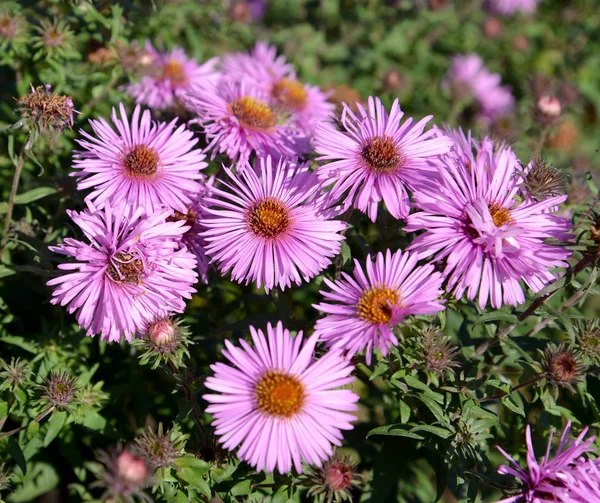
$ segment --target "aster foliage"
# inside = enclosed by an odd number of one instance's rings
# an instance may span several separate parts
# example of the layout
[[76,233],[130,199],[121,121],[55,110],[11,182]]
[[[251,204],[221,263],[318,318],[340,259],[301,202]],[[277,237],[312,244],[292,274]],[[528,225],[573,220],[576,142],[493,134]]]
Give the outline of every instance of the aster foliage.
[[600,219],[598,156],[600,85],[597,5],[591,0],[367,1],[203,0],[127,1],[0,1],[0,360],[0,503],[47,501],[92,502],[349,503],[587,503],[600,501],[598,448],[600,351],[599,305]]

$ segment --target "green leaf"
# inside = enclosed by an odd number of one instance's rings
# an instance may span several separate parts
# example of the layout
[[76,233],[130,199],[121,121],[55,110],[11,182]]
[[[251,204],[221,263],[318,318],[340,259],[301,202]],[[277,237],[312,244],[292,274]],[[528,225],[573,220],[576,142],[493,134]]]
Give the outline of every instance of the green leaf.
[[425,431],[432,434],[444,439],[448,438],[449,436],[453,435],[454,432],[448,430],[444,428],[434,426],[425,424],[421,425],[418,425],[409,430],[413,433],[419,431]]
[[342,264],[346,264],[351,258],[351,250],[349,246],[345,240],[341,242],[341,246]]
[[252,480],[246,479],[236,484],[231,488],[230,493],[235,496],[247,495],[251,493],[253,487]]
[[197,458],[191,455],[188,455],[177,458],[175,462],[176,465],[182,468],[193,468],[198,470],[198,472],[202,472],[201,476],[208,472],[212,466],[212,464]]
[[408,429],[409,427],[408,425],[400,424],[392,424],[375,428],[369,431],[367,438],[373,435],[377,435],[396,436],[409,438],[417,440],[423,440],[426,438],[417,434]]
[[593,194],[594,196],[598,196],[598,189],[593,179],[592,173],[589,170],[585,175],[585,180],[588,187]]
[[[57,193],[56,189],[52,187],[39,187],[17,195],[15,196],[14,203],[18,205],[23,204],[28,204],[43,198]],[[7,209],[7,203],[3,201],[0,205],[0,214],[6,213]]]
[[411,409],[409,405],[401,399],[399,402],[400,413],[400,417],[401,423],[406,423],[409,421],[411,413]]
[[44,439],[43,446],[46,447],[54,440],[59,433],[63,427],[67,419],[68,415],[67,411],[55,411],[50,419],[48,423],[48,428]]
[[15,345],[33,354],[37,354],[38,350],[37,345],[33,343],[29,342],[23,337],[19,336],[15,336],[5,335],[6,336],[0,337],[0,341],[9,344]]
[[97,412],[92,410],[86,413],[81,424],[87,428],[94,431],[103,431],[106,427],[107,423],[106,419]]
[[38,434],[40,427],[39,423],[35,421],[31,421],[28,426],[26,430],[26,438],[28,441],[35,437]]
[[503,321],[513,323],[518,322],[517,316],[513,314],[500,311],[493,311],[480,316],[479,319],[474,323],[473,328],[474,328],[482,324],[492,321]]
[[515,399],[512,398],[512,395],[509,395],[509,396],[502,400],[502,404],[504,405],[510,410],[524,417],[525,417],[525,412],[523,407],[522,404],[518,404]]
[[177,472],[177,477],[185,481],[192,487],[198,490],[205,495],[210,498],[211,494],[210,488],[207,483],[203,478],[203,476],[206,472],[203,468],[189,467],[185,467]]

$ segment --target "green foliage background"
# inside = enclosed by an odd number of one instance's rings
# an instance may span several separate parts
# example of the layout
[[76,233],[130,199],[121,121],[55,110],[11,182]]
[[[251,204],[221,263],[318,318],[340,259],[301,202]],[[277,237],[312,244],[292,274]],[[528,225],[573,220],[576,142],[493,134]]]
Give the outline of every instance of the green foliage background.
[[[9,365],[12,358],[21,358],[30,371],[24,384],[15,387],[4,374],[0,387],[0,454],[13,486],[1,494],[10,503],[27,502],[49,493],[47,501],[91,501],[102,492],[91,488],[99,467],[93,463],[97,450],[132,441],[147,428],[163,424],[185,440],[185,451],[174,466],[156,477],[160,485],[149,491],[157,501],[249,501],[303,501],[307,498],[294,477],[266,476],[215,451],[201,397],[209,364],[219,359],[224,338],[246,337],[248,326],[279,320],[292,330],[310,330],[318,314],[310,305],[319,301],[322,278],[273,296],[233,283],[211,270],[209,286],[200,285],[184,316],[193,340],[185,369],[178,373],[139,364],[140,346],[108,344],[87,337],[63,309],[49,305],[50,291],[44,284],[54,273],[57,260],[46,247],[75,234],[64,209],[81,209],[83,201],[68,173],[78,128],[88,129],[87,118],[106,117],[121,100],[132,110],[132,102],[120,88],[130,78],[116,60],[103,65],[91,63],[88,56],[99,48],[151,39],[155,45],[180,46],[201,62],[212,56],[250,48],[258,40],[270,41],[294,64],[301,79],[323,87],[348,86],[361,96],[378,95],[388,106],[396,96],[407,114],[419,118],[432,113],[437,121],[508,140],[525,163],[538,151],[571,175],[569,211],[583,234],[573,261],[596,251],[582,217],[597,196],[592,181],[598,178],[600,87],[600,13],[596,0],[543,0],[533,17],[498,18],[502,31],[495,39],[485,35],[484,24],[490,20],[479,1],[451,2],[356,0],[272,0],[263,19],[254,23],[234,21],[227,1],[124,2],[39,0],[0,4],[0,15],[22,16],[22,35],[13,41],[0,40],[0,160],[0,199],[7,202],[14,170],[13,158],[27,139],[27,130],[7,127],[19,121],[14,101],[34,86],[49,82],[58,93],[72,96],[78,114],[75,127],[54,141],[38,142],[24,166],[9,242],[0,265],[0,358]],[[535,422],[534,435],[541,453],[549,431],[570,418],[576,426],[599,425],[597,362],[589,362],[588,373],[573,392],[555,389],[543,380],[509,394],[512,387],[539,374],[540,351],[550,343],[577,341],[577,323],[596,317],[599,305],[595,263],[574,277],[568,277],[556,294],[498,344],[477,355],[476,348],[516,320],[526,307],[483,313],[470,301],[449,302],[447,313],[435,321],[461,350],[456,374],[442,378],[422,369],[417,330],[431,320],[416,320],[398,331],[403,343],[388,357],[367,368],[359,357],[355,389],[362,397],[357,427],[346,436],[345,450],[357,461],[366,481],[355,498],[362,502],[496,501],[511,482],[494,474],[502,459],[493,446],[499,444],[517,456],[524,453],[524,425]],[[492,71],[500,72],[518,100],[518,112],[486,132],[470,121],[468,107],[439,86],[453,54],[478,52]],[[375,226],[355,213],[342,259],[324,274],[353,269],[350,257],[360,260],[385,248],[404,248],[412,238],[386,213]],[[532,78],[536,73],[548,80],[554,94],[577,88],[577,96],[565,107],[559,125],[546,131],[534,120]],[[56,410],[38,422],[34,420],[44,411],[43,384],[52,369],[67,369],[81,390],[71,410]],[[66,36],[61,47],[48,51],[36,29],[44,19],[61,21],[57,28]],[[196,407],[206,431],[200,432],[190,412]],[[543,330],[530,334],[545,318]],[[0,217],[6,212],[6,203],[0,203]],[[486,400],[500,393],[506,398]]]

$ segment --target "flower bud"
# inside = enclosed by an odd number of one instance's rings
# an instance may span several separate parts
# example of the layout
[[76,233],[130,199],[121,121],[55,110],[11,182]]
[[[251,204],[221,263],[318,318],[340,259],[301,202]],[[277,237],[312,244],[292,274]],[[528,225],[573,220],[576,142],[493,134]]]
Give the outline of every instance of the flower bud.
[[405,85],[405,81],[398,71],[390,69],[386,73],[383,78],[382,83],[382,87],[388,92],[392,94],[397,93]]
[[123,450],[117,457],[116,462],[117,472],[121,478],[133,484],[140,485],[148,478],[149,473],[146,461],[140,457],[136,456],[127,450]]
[[503,26],[499,19],[495,17],[488,17],[485,21],[482,27],[482,30],[485,36],[490,39],[497,39],[502,34],[503,30]]
[[43,399],[54,407],[61,408],[68,408],[79,388],[76,386],[77,378],[71,378],[67,371],[59,372],[52,371],[49,378],[44,378],[44,385],[42,385],[43,393]]
[[580,358],[572,349],[561,344],[558,347],[550,345],[544,350],[542,362],[543,375],[550,384],[567,388],[573,390],[573,384],[577,383],[584,377],[587,367]]
[[357,473],[356,468],[356,464],[351,461],[350,457],[335,454],[319,469],[313,469],[306,475],[302,477],[305,485],[309,485],[308,496],[319,497],[318,501],[352,501],[351,493],[352,489],[358,486],[363,479],[362,475]]
[[156,347],[164,347],[172,344],[176,338],[176,332],[174,323],[168,319],[156,321],[148,325],[147,335]]
[[552,96],[544,95],[537,100],[534,111],[535,118],[543,125],[549,125],[555,122],[561,114],[562,108],[560,101],[558,98]]

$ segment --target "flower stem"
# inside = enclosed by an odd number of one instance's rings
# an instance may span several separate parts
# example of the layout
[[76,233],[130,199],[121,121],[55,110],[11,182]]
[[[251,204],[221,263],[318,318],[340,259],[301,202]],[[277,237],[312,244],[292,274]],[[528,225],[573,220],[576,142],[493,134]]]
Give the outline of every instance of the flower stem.
[[201,422],[199,409],[197,401],[193,392],[185,380],[180,371],[177,367],[170,362],[170,364],[173,374],[179,377],[179,380],[185,393],[187,401],[190,403],[191,407],[192,414],[195,422],[199,428],[201,432],[205,432],[204,428]]
[[23,146],[15,163],[15,170],[11,190],[9,197],[6,213],[5,222],[2,238],[0,245],[0,257],[3,253],[8,240],[8,236],[11,222],[15,199],[25,159],[25,146]]
[[507,397],[513,393],[519,390],[537,382],[544,376],[540,374],[528,380],[518,384],[510,388],[510,390],[496,395],[491,396],[478,399],[479,403],[483,403],[497,400],[501,400]]

